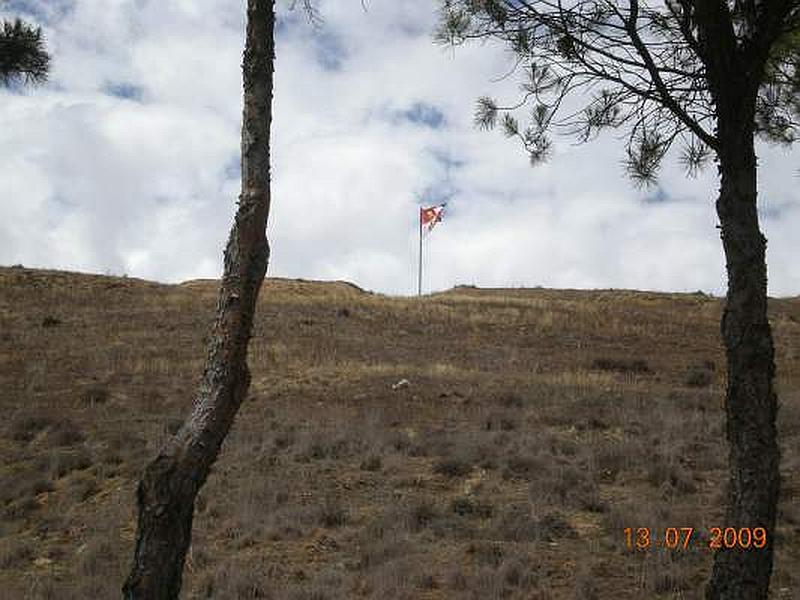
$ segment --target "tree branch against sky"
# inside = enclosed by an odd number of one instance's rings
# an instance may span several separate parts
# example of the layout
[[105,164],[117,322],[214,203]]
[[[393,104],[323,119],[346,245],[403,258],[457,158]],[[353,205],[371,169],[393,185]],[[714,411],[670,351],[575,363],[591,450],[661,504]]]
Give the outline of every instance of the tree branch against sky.
[[[586,142],[606,128],[623,128],[629,130],[626,165],[629,174],[639,183],[654,184],[660,164],[670,147],[677,142],[681,152],[681,160],[691,174],[704,165],[718,144],[714,134],[715,114],[690,3],[672,1],[653,9],[650,3],[632,2],[622,9],[623,3],[588,0],[561,3],[490,0],[478,2],[443,2],[436,38],[440,43],[460,44],[469,40],[489,37],[507,44],[516,57],[522,76],[521,97],[505,105],[487,96],[479,99],[475,122],[486,129],[502,123],[505,134],[520,139],[534,163],[548,156],[551,145],[549,134],[556,132],[571,135]],[[792,141],[797,125],[797,106],[788,101],[798,86],[797,45],[793,51],[776,52],[770,59],[774,76],[759,89],[760,119],[756,132],[768,141]],[[521,129],[514,110],[524,105],[531,109],[527,126]],[[579,111],[567,111],[565,99],[577,97],[586,102]],[[786,40],[791,40],[791,23],[785,26]]]
[[[695,174],[713,155],[718,165],[720,189],[716,204],[728,274],[728,291],[720,329],[727,353],[728,379],[726,403],[730,488],[725,527],[765,527],[771,540],[763,552],[720,550],[715,557],[714,570],[706,591],[709,599],[767,599],[773,558],[776,511],[779,488],[779,454],[776,436],[777,400],[773,385],[775,371],[772,332],[767,316],[766,239],[760,231],[757,208],[757,172],[754,137],[789,145],[795,140],[798,123],[798,29],[800,1],[668,0],[664,2],[592,0],[443,0],[436,40],[455,45],[478,39],[493,39],[510,47],[523,78],[520,99],[504,106],[486,95],[478,100],[475,124],[488,130],[500,123],[506,136],[519,139],[535,164],[549,157],[552,133],[557,130],[585,143],[604,129],[621,129],[627,136],[625,166],[630,177],[640,186],[656,183],[659,167],[670,148],[677,143],[689,175]],[[514,113],[525,106],[531,112],[523,128]],[[566,108],[569,103],[580,103],[580,109]]]

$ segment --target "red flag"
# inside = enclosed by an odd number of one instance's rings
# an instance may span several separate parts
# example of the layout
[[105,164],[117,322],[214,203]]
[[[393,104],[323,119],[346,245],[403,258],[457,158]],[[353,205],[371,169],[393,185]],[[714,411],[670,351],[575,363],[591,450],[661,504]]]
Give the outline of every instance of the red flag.
[[428,232],[430,232],[436,224],[442,220],[445,204],[441,204],[436,206],[427,208],[423,207],[420,207],[420,224],[421,228]]

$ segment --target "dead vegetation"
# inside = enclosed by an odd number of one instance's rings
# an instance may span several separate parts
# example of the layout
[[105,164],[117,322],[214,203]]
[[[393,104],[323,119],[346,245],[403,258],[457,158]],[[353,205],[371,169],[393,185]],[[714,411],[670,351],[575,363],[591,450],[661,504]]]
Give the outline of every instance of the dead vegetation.
[[[421,299],[386,298],[346,284],[269,280],[263,292],[251,347],[253,388],[196,507],[195,535],[187,566],[183,597],[237,599],[443,598],[508,599],[698,598],[712,560],[700,536],[688,550],[628,551],[624,539],[624,527],[695,527],[699,532],[721,523],[726,461],[722,408],[725,363],[718,338],[719,300],[707,296],[613,291],[491,290],[461,288]],[[116,598],[131,555],[134,530],[133,493],[138,472],[187,413],[202,363],[205,337],[216,299],[216,283],[205,281],[169,286],[135,280],[13,268],[0,270],[0,388],[5,418],[0,427],[0,513],[0,587],[10,598]],[[800,300],[773,300],[770,310],[777,344],[784,482],[773,589],[775,599],[794,598],[800,589],[800,454]],[[392,390],[401,378],[411,383]]]

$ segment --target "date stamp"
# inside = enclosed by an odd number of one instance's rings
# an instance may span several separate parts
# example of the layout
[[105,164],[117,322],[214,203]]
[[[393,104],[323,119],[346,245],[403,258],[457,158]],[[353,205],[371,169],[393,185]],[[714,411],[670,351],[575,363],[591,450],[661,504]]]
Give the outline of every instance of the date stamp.
[[739,528],[727,527],[710,527],[705,533],[692,527],[667,527],[663,529],[652,529],[648,527],[628,527],[623,530],[625,547],[631,551],[644,551],[661,548],[672,550],[687,550],[692,547],[697,547],[709,550],[730,549],[764,549],[767,544],[767,533],[764,527],[743,527]]

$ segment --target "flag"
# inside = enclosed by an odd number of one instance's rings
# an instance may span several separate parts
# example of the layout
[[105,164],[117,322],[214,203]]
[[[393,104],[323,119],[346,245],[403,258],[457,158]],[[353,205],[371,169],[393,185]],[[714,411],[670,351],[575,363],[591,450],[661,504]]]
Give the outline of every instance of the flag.
[[430,232],[438,222],[442,220],[444,209],[446,205],[445,203],[428,208],[420,207],[420,227],[426,232]]

